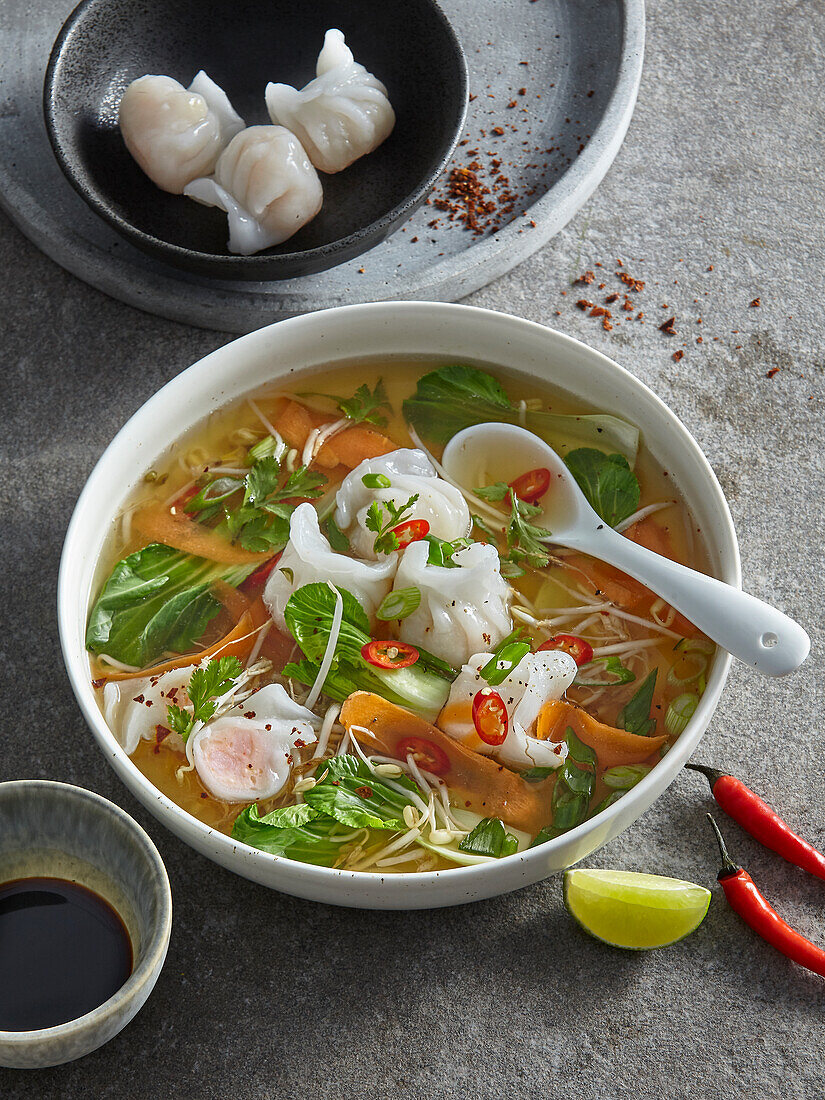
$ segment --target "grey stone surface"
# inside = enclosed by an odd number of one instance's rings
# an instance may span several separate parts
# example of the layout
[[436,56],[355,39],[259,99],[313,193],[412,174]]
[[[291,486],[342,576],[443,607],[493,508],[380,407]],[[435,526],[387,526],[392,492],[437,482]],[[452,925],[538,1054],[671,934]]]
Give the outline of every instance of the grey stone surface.
[[[54,618],[55,578],[61,540],[75,496],[101,450],[126,417],[163,381],[226,338],[151,318],[93,292],[43,258],[11,226],[0,225],[0,259],[5,276],[2,358],[2,686],[0,778],[35,776],[77,781],[117,801],[146,826],[167,861],[174,896],[175,920],[169,957],[155,993],[132,1025],[108,1046],[75,1065],[35,1074],[0,1072],[2,1097],[418,1097],[531,1098],[742,1097],[820,1098],[825,1094],[821,1046],[825,986],[753,937],[728,908],[717,886],[706,923],[686,942],[656,954],[623,955],[583,936],[563,912],[559,880],[467,908],[426,913],[359,913],[300,902],[246,883],[192,853],[154,822],[128,795],[91,742],[62,674]],[[587,206],[548,247],[472,301],[550,323],[597,346],[639,375],[673,406],[704,447],[729,497],[742,548],[745,582],[809,626],[814,648],[806,668],[789,680],[771,683],[737,667],[697,758],[735,770],[817,843],[825,844],[825,780],[822,767],[823,579],[820,510],[825,491],[822,451],[822,153],[825,8],[782,0],[770,7],[704,0],[652,0],[647,59],[636,117],[614,167]],[[684,774],[638,823],[592,862],[712,883],[718,862],[703,814],[713,806],[699,776]],[[785,916],[823,943],[823,884],[784,864],[725,821],[730,845]],[[613,288],[616,257],[648,285],[638,297],[647,320],[606,331],[575,308],[571,278],[600,261]],[[667,339],[656,326],[673,314],[678,335]],[[685,357],[676,364],[670,356],[685,341]]]

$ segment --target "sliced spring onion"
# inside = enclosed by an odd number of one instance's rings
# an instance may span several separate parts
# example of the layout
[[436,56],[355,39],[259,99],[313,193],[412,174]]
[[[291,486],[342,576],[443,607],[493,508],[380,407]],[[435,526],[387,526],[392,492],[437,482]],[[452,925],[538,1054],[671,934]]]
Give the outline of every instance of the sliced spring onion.
[[[615,655],[597,658],[579,668],[577,677],[574,681],[574,686],[599,687],[607,687],[630,683],[636,679],[636,675],[622,663],[621,659]],[[613,679],[605,679],[604,676],[613,676]]]
[[696,687],[699,695],[703,693],[705,685],[705,676],[709,662],[709,656],[714,650],[714,644],[704,639],[681,639],[674,647],[674,652],[680,654],[668,672],[667,683],[672,686],[683,686],[697,681]]
[[249,465],[253,465],[262,458],[273,456],[280,461],[286,453],[288,448],[282,438],[271,435],[267,435],[251,447],[247,454],[247,461]]
[[708,655],[712,655],[716,647],[714,643],[708,639],[698,638],[683,638],[674,646],[674,650],[683,653],[702,653]]
[[675,698],[669,705],[665,718],[665,727],[671,735],[678,736],[683,732],[690,719],[693,715],[699,703],[699,697],[693,693],[684,693]]
[[390,479],[385,475],[381,473],[376,473],[370,472],[362,476],[362,482],[365,487],[373,489],[390,488],[392,483]]
[[419,607],[421,600],[421,592],[417,587],[412,586],[396,590],[389,593],[380,604],[376,612],[376,618],[386,621],[406,618]]
[[532,650],[529,642],[510,641],[505,644],[500,645],[494,652],[490,660],[480,669],[480,675],[490,686],[496,686],[502,683],[515,669],[526,655]]
[[627,790],[631,788],[649,773],[651,769],[649,765],[638,764],[634,765],[617,766],[606,769],[602,777],[606,785],[616,790]]

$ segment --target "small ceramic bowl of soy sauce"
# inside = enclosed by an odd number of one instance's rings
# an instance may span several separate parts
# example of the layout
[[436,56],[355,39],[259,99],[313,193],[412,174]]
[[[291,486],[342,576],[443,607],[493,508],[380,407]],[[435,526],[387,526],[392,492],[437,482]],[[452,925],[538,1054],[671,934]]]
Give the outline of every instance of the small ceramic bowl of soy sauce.
[[[68,180],[89,206],[132,244],[164,263],[215,279],[277,280],[308,275],[342,264],[374,247],[399,228],[425,199],[450,160],[463,129],[468,105],[468,72],[464,54],[451,24],[435,0],[316,0],[298,5],[290,0],[215,0],[207,5],[198,0],[83,0],[66,20],[52,51],[44,83],[44,116],[53,151]],[[396,115],[396,127],[383,144],[339,173],[321,176],[325,199],[319,215],[282,244],[249,257],[228,252],[225,214],[156,187],[127,152],[118,127],[118,103],[130,82],[146,74],[165,74],[188,85],[201,68],[222,87],[247,125],[269,124],[263,93],[270,80],[302,87],[315,75],[316,59],[329,27],[343,31],[356,59],[385,84]]]
[[161,857],[147,834],[129,815],[101,796],[75,786],[50,781],[26,780],[0,783],[0,1067],[39,1068],[67,1063],[95,1050],[118,1034],[142,1007],[154,987],[165,960],[170,936],[172,911],[169,881]]

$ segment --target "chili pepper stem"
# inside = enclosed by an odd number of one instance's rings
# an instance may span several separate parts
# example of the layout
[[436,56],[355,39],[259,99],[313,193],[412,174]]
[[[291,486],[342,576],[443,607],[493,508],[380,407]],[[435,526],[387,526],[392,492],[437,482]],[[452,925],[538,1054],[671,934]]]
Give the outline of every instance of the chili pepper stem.
[[741,868],[734,864],[730,857],[721,833],[712,815],[708,813],[707,817],[714,831],[719,847],[722,860],[722,867],[717,876],[719,880],[732,874],[738,873]]
[[712,792],[716,782],[726,774],[718,770],[705,765],[698,764],[691,762],[686,762],[684,765],[687,769],[702,773],[708,780]]

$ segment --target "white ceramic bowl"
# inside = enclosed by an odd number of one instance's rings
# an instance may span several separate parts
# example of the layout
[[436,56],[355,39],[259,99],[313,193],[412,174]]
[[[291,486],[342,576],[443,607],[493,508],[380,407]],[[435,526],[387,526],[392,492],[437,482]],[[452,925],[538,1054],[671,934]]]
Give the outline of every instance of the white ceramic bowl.
[[124,752],[102,717],[91,684],[83,636],[90,603],[100,581],[95,568],[102,545],[126,496],[172,442],[215,410],[264,384],[279,381],[292,384],[297,374],[325,364],[362,357],[422,355],[445,360],[484,362],[542,378],[599,408],[637,423],[651,452],[664,463],[703,532],[714,576],[738,586],[741,580],[738,547],[729,509],[717,480],[695,440],[669,409],[642,383],[609,359],[570,337],[522,319],[461,305],[403,302],[349,306],[292,318],[248,334],[206,356],[171,381],[129,420],[102,456],[80,496],[67,533],[60,569],[58,597],[59,628],[64,658],[75,695],[99,746],[133,794],[181,839],[216,862],[264,885],[312,900],[363,908],[406,909],[446,906],[489,897],[534,883],[587,857],[634,822],[670,784],[706,730],[726,680],[731,658],[721,651],[714,657],[701,703],[674,747],[649,775],[609,809],[553,841],[494,863],[427,873],[381,874],[328,869],[276,857],[239,843],[193,818],[153,787]]

